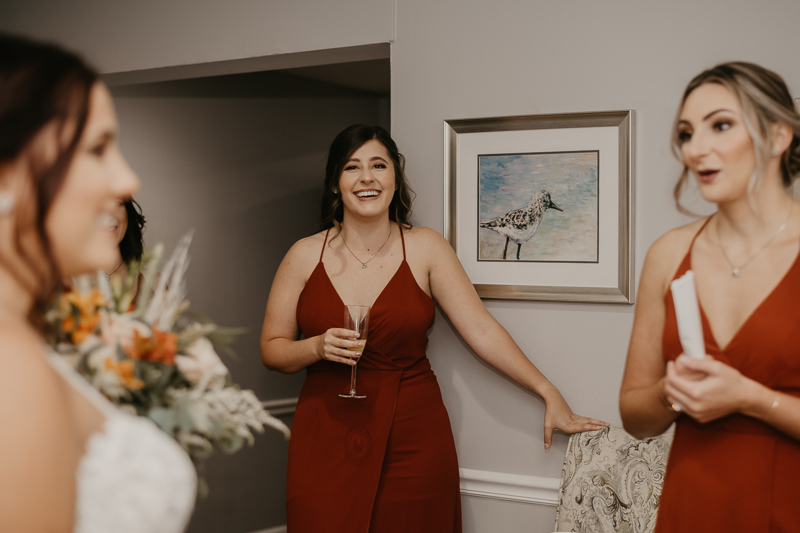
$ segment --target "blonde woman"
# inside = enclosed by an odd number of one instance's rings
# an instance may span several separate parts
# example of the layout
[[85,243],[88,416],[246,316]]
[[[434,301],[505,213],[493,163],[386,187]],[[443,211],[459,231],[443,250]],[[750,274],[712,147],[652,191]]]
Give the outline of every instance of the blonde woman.
[[[639,438],[658,435],[677,422],[658,512],[656,532],[797,532],[797,480],[800,474],[800,303],[800,208],[788,190],[800,167],[800,121],[785,83],[777,74],[750,63],[726,63],[699,74],[686,88],[674,127],[673,145],[685,168],[676,189],[676,201],[688,177],[694,178],[704,199],[717,205],[716,214],[667,233],[652,246],[645,262],[620,399],[621,414],[626,430]],[[682,353],[669,283],[691,269],[695,274],[707,356],[692,360]]]

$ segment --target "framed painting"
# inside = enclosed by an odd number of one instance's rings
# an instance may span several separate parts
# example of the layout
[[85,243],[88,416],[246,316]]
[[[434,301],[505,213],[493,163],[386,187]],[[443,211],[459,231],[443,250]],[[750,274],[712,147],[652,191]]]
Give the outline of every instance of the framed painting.
[[451,243],[481,298],[634,304],[633,219],[633,110],[622,111],[448,120],[444,122],[445,160],[445,237]]

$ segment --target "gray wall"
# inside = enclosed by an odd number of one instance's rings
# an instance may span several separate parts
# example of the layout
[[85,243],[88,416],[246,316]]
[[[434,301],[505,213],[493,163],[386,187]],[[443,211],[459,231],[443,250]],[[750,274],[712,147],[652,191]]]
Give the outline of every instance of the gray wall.
[[[408,173],[418,196],[414,207],[416,222],[439,230],[443,228],[442,120],[485,116],[628,109],[636,109],[636,254],[637,276],[649,245],[668,229],[684,222],[671,204],[671,189],[679,168],[669,151],[669,130],[682,89],[694,74],[723,60],[741,59],[758,62],[781,73],[799,97],[800,75],[796,59],[800,4],[791,0],[748,1],[724,0],[663,2],[623,0],[520,1],[404,0],[329,2],[314,0],[263,3],[208,1],[198,6],[183,0],[181,13],[151,0],[123,7],[111,3],[90,17],[84,17],[93,1],[66,8],[51,0],[12,2],[19,8],[0,8],[0,25],[52,37],[83,48],[108,72],[334,47],[392,41],[392,132],[408,159]],[[438,317],[429,350],[453,423],[462,468],[558,477],[567,438],[561,436],[548,452],[541,446],[543,404],[479,362],[458,339],[447,322]],[[617,396],[633,314],[631,306],[489,301],[487,306],[537,365],[559,386],[576,411],[618,424]],[[553,521],[553,507],[464,498],[465,531],[547,531]],[[172,180],[191,179],[174,171],[153,187],[176,191]],[[236,168],[237,159],[221,152],[215,156]],[[208,235],[216,243],[228,243],[223,237]],[[111,19],[111,25],[88,23]]]
[[[683,89],[693,75],[721,61],[740,59],[758,62],[781,73],[800,97],[800,74],[796,54],[800,41],[796,26],[800,16],[800,3],[789,1],[679,1],[667,2],[569,0],[561,2],[504,0],[468,2],[457,0],[397,0],[396,38],[392,45],[392,134],[408,158],[408,172],[419,195],[414,208],[419,223],[443,230],[443,120],[474,117],[629,109],[636,110],[636,251],[637,279],[648,247],[660,234],[684,222],[671,203],[671,188],[680,169],[669,150],[670,127]],[[438,317],[429,349],[453,423],[461,467],[558,478],[567,438],[562,436],[548,452],[541,445],[543,404],[479,362],[444,320]],[[575,411],[619,424],[617,398],[633,316],[633,306],[487,301],[486,305],[530,357],[561,390]],[[464,519],[470,531],[486,531],[486,516],[503,516],[503,532],[551,531],[554,507],[479,502],[467,497]]]
[[119,2],[98,0],[3,0],[0,4],[0,28],[56,40],[84,53],[102,72],[113,73],[319,50],[388,42],[393,38],[394,2],[390,0],[348,0],[344,3],[317,0],[187,0]]

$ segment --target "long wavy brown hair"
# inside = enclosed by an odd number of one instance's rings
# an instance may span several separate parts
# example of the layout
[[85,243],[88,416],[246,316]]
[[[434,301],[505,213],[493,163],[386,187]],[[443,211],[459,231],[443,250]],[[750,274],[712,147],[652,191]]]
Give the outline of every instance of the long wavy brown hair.
[[[11,164],[25,157],[30,180],[26,187],[29,193],[24,206],[20,206],[7,216],[13,217],[15,226],[13,249],[35,278],[35,282],[31,283],[31,276],[19,271],[14,261],[0,255],[0,265],[11,273],[35,298],[29,314],[29,321],[39,327],[44,310],[61,278],[59,268],[54,258],[45,226],[47,215],[63,184],[88,118],[91,89],[98,80],[98,74],[79,57],[54,45],[0,33],[0,166]],[[55,133],[52,137],[57,143],[55,157],[47,156],[41,142],[36,140],[46,128]],[[37,236],[39,253],[22,245],[22,235],[32,232]],[[0,182],[6,176],[0,175]]]
[[386,130],[379,126],[358,125],[350,125],[336,136],[329,149],[321,208],[320,229],[325,230],[334,226],[340,232],[343,218],[343,206],[339,181],[345,165],[359,148],[371,140],[377,140],[385,147],[393,163],[395,175],[396,189],[389,207],[389,216],[390,220],[406,228],[413,227],[410,221],[412,198],[414,194],[407,181],[404,170],[405,158],[398,150],[397,145]]

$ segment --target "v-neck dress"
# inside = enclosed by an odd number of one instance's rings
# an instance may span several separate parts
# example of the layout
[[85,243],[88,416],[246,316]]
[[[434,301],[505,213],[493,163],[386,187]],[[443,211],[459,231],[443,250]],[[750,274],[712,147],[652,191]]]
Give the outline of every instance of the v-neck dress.
[[[779,533],[800,531],[800,443],[756,419],[739,414],[733,414],[703,425],[685,414],[678,417],[659,506],[655,533],[700,531],[707,533],[724,532]],[[737,370],[745,376],[785,394],[800,398],[800,254],[781,281],[753,312],[723,350],[717,345],[707,317],[700,307],[706,353]],[[662,342],[665,360],[674,360],[682,353],[671,291],[665,296],[666,316]],[[691,268],[691,251],[696,235],[675,276],[680,277]]]
[[[461,532],[461,518],[458,463],[450,423],[435,376],[425,352],[435,312],[434,302],[418,285],[406,261],[402,228],[403,262],[371,308],[367,343],[357,367],[357,392],[367,398],[355,399],[338,396],[349,391],[350,366],[323,360],[309,366],[293,420],[287,472],[287,533]],[[328,237],[327,233],[320,259],[300,295],[295,316],[305,338],[321,335],[330,328],[343,328],[344,305],[327,274],[322,260]]]

